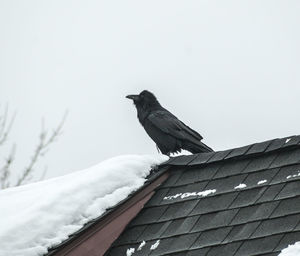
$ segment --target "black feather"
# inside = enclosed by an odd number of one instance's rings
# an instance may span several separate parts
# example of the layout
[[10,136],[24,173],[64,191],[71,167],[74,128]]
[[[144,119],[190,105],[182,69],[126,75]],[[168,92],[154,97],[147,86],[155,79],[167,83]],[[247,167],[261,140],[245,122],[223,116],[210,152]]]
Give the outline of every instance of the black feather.
[[209,147],[200,141],[204,138],[200,134],[186,125],[166,109],[162,107],[154,95],[150,92],[145,90],[138,95],[129,95],[126,97],[132,99],[137,109],[138,118],[141,124],[163,154],[168,154],[180,151],[183,149],[187,150],[193,153],[209,152],[214,151]]

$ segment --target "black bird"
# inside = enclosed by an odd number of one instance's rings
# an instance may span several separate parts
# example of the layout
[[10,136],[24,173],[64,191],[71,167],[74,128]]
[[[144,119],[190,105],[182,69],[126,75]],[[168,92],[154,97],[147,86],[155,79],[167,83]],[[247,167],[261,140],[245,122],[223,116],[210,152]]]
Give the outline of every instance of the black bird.
[[170,153],[179,152],[183,149],[187,150],[194,154],[196,153],[209,152],[214,151],[209,147],[200,141],[204,138],[201,135],[186,125],[170,112],[161,106],[154,94],[144,89],[139,95],[129,95],[125,97],[132,100],[135,106],[136,106],[138,119],[141,124],[163,154],[170,155]]

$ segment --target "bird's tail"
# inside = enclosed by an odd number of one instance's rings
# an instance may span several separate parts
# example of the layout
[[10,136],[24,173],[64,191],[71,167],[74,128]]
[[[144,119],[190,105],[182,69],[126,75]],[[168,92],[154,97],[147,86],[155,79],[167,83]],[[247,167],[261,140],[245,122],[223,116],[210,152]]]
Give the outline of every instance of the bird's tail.
[[189,151],[194,154],[198,153],[213,152],[214,150],[205,144],[200,141],[197,144],[193,143],[188,143],[185,145],[185,149]]

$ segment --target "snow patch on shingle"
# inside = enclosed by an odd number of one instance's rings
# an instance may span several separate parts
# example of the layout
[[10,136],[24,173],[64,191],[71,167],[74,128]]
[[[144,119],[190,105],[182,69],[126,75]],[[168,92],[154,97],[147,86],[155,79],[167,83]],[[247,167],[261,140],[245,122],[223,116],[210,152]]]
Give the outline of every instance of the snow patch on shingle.
[[139,246],[137,250],[138,251],[142,250],[142,249],[145,245],[147,243],[143,240]]
[[207,190],[200,192],[198,192],[197,195],[200,196],[204,197],[209,195],[210,194],[216,193],[216,189],[209,189],[211,190]]
[[160,240],[158,240],[152,245],[151,246],[150,250],[154,250],[159,246],[160,242]]
[[242,189],[247,187],[247,185],[242,183],[237,186],[233,188],[235,189]]
[[298,170],[296,174],[292,175],[289,175],[286,177],[287,179],[299,177],[300,175],[300,171]]
[[263,184],[267,182],[267,180],[261,180],[259,181],[258,181],[257,185],[259,185]]
[[164,197],[163,200],[170,200],[175,199],[179,197],[182,199],[194,196],[205,197],[216,192],[218,190],[214,189],[210,189],[210,190],[201,191],[197,192],[190,192],[180,193],[173,195]]
[[300,254],[300,242],[296,242],[295,244],[291,245],[290,244],[287,248],[283,249],[279,255],[280,256],[299,256]]
[[126,255],[127,256],[132,256],[135,251],[135,248],[129,248],[128,250],[127,248]]

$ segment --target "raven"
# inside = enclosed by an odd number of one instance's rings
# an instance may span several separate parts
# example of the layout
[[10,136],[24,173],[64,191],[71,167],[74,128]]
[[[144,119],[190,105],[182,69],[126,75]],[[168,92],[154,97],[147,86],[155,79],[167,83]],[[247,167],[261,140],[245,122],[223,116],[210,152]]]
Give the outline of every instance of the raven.
[[204,138],[201,135],[186,125],[170,112],[161,106],[154,94],[144,89],[139,95],[129,95],[125,97],[132,100],[137,110],[137,114],[139,121],[159,149],[163,154],[170,155],[170,153],[180,152],[182,148],[194,154],[196,153],[209,152],[214,151],[209,147],[200,141]]

